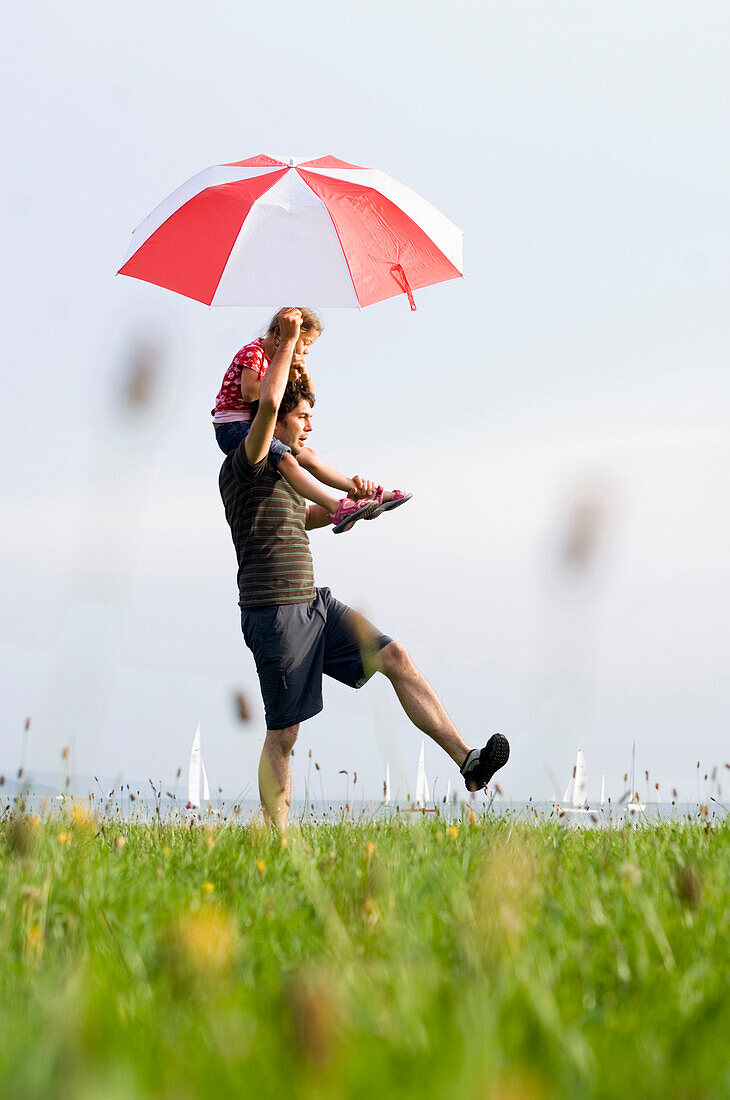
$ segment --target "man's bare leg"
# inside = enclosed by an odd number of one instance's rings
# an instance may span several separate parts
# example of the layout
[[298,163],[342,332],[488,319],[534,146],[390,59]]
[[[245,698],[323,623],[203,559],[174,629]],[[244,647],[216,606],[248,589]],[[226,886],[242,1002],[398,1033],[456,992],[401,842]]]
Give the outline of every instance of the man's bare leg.
[[279,730],[268,730],[260,759],[258,772],[260,797],[265,820],[272,825],[283,835],[286,829],[291,799],[291,775],[289,759],[295,743],[299,728],[299,724]]
[[460,736],[436,692],[412,661],[405,647],[396,641],[392,641],[380,651],[376,659],[382,672],[391,682],[398,698],[407,716],[415,726],[441,746],[460,768],[464,762],[470,749]]

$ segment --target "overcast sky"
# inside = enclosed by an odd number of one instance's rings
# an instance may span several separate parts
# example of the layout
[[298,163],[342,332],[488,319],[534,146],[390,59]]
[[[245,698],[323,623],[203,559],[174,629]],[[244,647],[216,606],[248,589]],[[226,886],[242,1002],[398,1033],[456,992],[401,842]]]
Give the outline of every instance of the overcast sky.
[[[338,539],[325,530],[311,536],[317,579],[408,646],[471,745],[498,729],[511,739],[514,755],[499,781],[513,798],[550,797],[566,784],[579,745],[588,759],[589,791],[621,795],[634,741],[639,769],[692,797],[701,773],[730,759],[728,432],[730,324],[728,317],[729,17],[726,3],[681,2],[349,3],[72,3],[15,5],[5,16],[2,50],[4,417],[0,511],[2,771],[16,770],[25,716],[33,716],[25,764],[33,772],[53,770],[67,744],[77,772],[173,778],[200,720],[210,784],[253,793],[264,717],[253,665],[239,630],[234,554],[216,487],[220,458],[207,415],[231,356],[266,325],[268,310],[207,308],[116,274],[134,227],[170,190],[204,167],[265,152],[293,156],[333,155],[392,174],[425,196],[464,231],[466,278],[418,292],[416,314],[403,298],[358,311],[324,310],[325,334],[309,358],[318,393],[313,444],[332,464],[415,492],[411,505]],[[296,794],[303,795],[311,748],[326,796],[345,794],[343,770],[357,771],[360,793],[376,798],[389,761],[395,790],[413,790],[419,743],[383,680],[355,695],[336,684],[326,686],[324,713],[303,727],[294,764]],[[123,400],[132,362],[146,352],[156,366],[148,403],[133,408]],[[426,768],[442,789],[457,771],[429,744]],[[234,689],[248,694],[254,721],[238,723],[231,702]]]

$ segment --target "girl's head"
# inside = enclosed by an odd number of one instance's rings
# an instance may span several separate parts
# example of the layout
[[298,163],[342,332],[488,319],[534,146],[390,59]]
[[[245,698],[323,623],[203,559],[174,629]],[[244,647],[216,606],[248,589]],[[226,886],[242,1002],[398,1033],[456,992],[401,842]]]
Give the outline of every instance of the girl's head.
[[[307,307],[298,307],[302,316],[302,321],[299,339],[293,353],[298,356],[308,354],[309,349],[322,332],[323,328],[322,322],[315,311]],[[267,329],[266,338],[273,342],[274,347],[278,346],[280,339],[280,333],[278,317],[279,311],[274,315]]]

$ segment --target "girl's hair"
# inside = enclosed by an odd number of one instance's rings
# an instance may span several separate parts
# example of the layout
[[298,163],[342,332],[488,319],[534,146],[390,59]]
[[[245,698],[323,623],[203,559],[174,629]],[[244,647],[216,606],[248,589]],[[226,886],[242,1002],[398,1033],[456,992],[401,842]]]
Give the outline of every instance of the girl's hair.
[[[315,311],[307,307],[298,307],[302,316],[301,331],[314,330],[321,334],[323,330],[323,326],[321,320]],[[273,317],[267,329],[266,336],[280,337],[280,330],[278,317],[280,310],[277,310],[277,312]]]

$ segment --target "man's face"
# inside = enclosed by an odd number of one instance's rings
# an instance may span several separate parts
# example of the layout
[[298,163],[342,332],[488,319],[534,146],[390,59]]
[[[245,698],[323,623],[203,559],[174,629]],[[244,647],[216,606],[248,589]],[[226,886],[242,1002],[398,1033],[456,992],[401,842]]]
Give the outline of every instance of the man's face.
[[296,407],[277,422],[274,437],[291,448],[295,455],[306,443],[307,437],[312,429],[312,407],[307,399],[302,399]]

